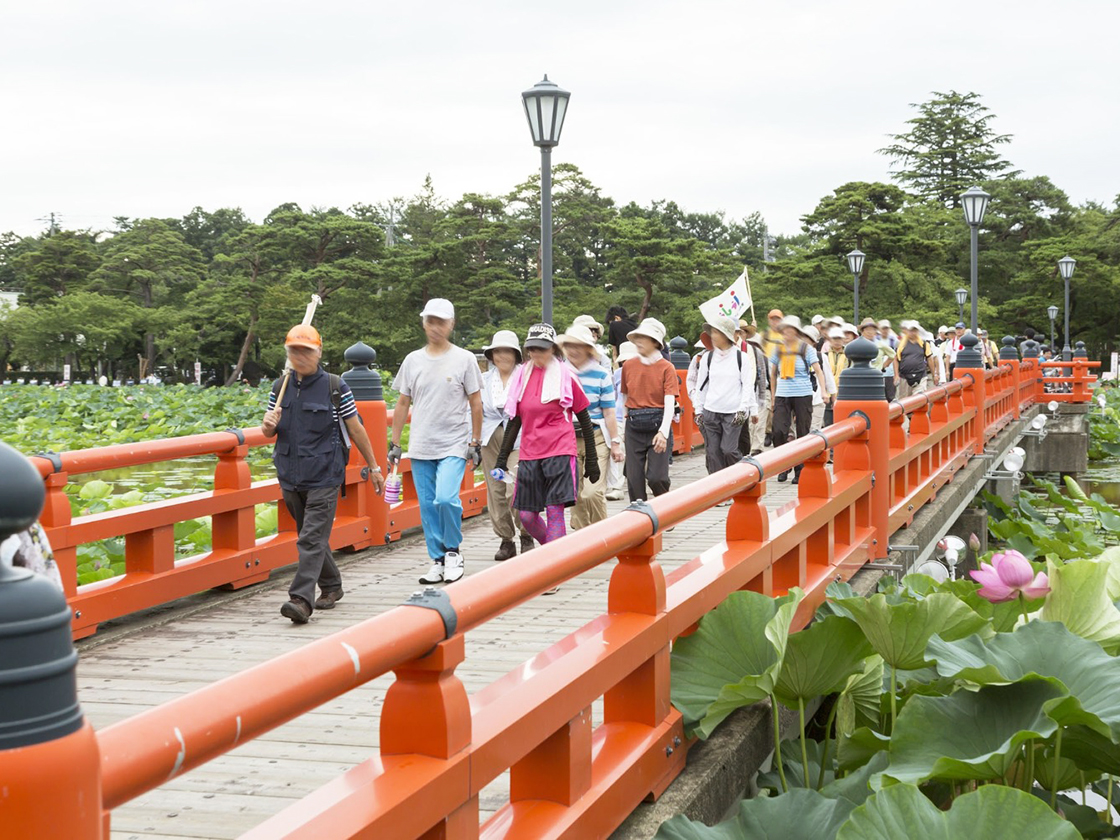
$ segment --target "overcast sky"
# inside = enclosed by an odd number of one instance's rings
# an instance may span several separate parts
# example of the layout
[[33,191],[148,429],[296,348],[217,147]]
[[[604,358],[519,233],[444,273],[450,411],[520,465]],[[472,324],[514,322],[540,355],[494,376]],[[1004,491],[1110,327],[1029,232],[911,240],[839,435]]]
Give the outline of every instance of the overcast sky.
[[414,194],[429,172],[440,195],[454,199],[466,191],[504,193],[538,167],[519,94],[547,74],[573,95],[555,162],[573,162],[618,202],[671,198],[690,211],[723,210],[735,218],[761,210],[773,232],[794,232],[819,199],[848,180],[886,180],[889,162],[875,153],[933,90],[976,91],[996,114],[995,130],[1015,135],[1003,154],[1028,175],[1046,174],[1075,201],[1112,202],[1120,190],[1120,49],[1120,2],[1105,0],[910,3],[897,0],[741,2],[583,2],[310,2],[54,0],[39,4],[12,0],[0,14],[3,133],[0,137],[0,231],[39,232],[49,211],[59,212],[65,227],[108,228],[113,216],[182,216],[193,207],[239,206],[256,221],[281,202],[340,207]]

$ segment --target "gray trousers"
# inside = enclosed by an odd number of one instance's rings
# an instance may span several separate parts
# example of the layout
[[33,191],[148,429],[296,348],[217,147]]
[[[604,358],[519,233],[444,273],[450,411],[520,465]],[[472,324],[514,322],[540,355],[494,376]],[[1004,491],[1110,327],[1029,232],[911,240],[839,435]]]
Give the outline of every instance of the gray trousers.
[[739,461],[741,456],[739,447],[743,426],[733,424],[735,413],[716,413],[703,409],[702,417],[705,445],[705,455],[706,467],[709,474],[716,472]]
[[316,582],[324,593],[340,589],[342,585],[340,572],[333,558],[329,543],[339,492],[338,486],[304,490],[282,490],[285,504],[296,522],[298,535],[297,546],[299,559],[297,571],[289,589],[289,596],[302,598],[313,611],[316,597]]
[[672,445],[670,441],[663,453],[657,453],[653,448],[653,440],[658,431],[643,432],[635,430],[628,424],[625,431],[625,473],[630,501],[648,500],[646,489],[647,480],[650,489],[655,497],[664,494],[670,489],[669,462]]

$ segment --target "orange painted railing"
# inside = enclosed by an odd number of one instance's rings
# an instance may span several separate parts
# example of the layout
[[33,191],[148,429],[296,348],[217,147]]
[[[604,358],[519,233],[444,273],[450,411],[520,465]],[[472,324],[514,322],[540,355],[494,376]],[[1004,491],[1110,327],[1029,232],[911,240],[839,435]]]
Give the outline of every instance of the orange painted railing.
[[680,413],[672,425],[673,443],[673,453],[678,454],[689,453],[695,448],[702,446],[704,442],[702,433],[695,421],[694,409],[687,392],[686,382],[687,370],[676,370],[680,386],[680,391],[677,401],[680,408]]
[[[100,781],[103,818],[70,833],[77,840],[107,837],[111,809],[391,670],[396,675],[382,706],[380,752],[244,835],[249,838],[473,838],[606,837],[645,797],[659,795],[683,767],[687,750],[679,713],[669,704],[669,644],[734,591],[748,589],[776,596],[797,585],[808,593],[794,623],[804,626],[832,581],[848,579],[868,560],[887,556],[889,537],[981,450],[990,436],[989,422],[1001,427],[1036,401],[1038,366],[1032,361],[1003,365],[994,371],[956,369],[954,381],[898,402],[880,400],[838,401],[833,425],[656,498],[642,510],[631,509],[444,588],[450,619],[431,609],[404,605],[97,732],[100,760],[82,768]],[[471,697],[454,672],[465,659],[464,634],[554,586],[617,557],[608,589],[608,611]],[[657,560],[663,531],[731,498],[723,533],[698,555],[666,576]],[[765,505],[765,480],[803,464],[796,500],[772,509]],[[480,826],[478,792],[509,769],[510,800]],[[603,723],[593,728],[590,707],[603,698]]]
[[1054,360],[1042,362],[1041,366],[1047,372],[1039,387],[1044,393],[1039,400],[1078,403],[1090,402],[1092,385],[1097,381],[1097,377],[1089,373],[1089,368],[1101,368],[1101,362],[1080,358],[1069,361]]
[[[41,519],[51,543],[73,613],[74,638],[92,635],[100,623],[221,585],[235,589],[267,579],[271,571],[295,562],[296,525],[283,503],[278,504],[278,534],[260,539],[255,536],[255,505],[280,501],[281,491],[277,480],[252,481],[247,459],[250,448],[271,444],[258,427],[90,449],[31,458],[46,483],[47,499]],[[201,455],[217,455],[213,490],[74,518],[65,488],[71,477],[111,469],[161,463]],[[354,451],[346,471],[345,492],[338,505],[331,537],[331,548],[356,550],[399,539],[402,532],[420,525],[419,508],[408,460],[401,462],[402,500],[388,507],[364,475],[362,457]],[[77,586],[77,546],[119,536],[125,539],[125,574],[81,586]],[[177,560],[173,530],[177,523],[205,516],[213,517],[211,551]],[[386,429],[393,419],[382,401],[356,403],[372,442],[376,459],[385,466],[387,444]],[[486,486],[467,471],[460,493],[465,516],[477,515],[486,507]]]

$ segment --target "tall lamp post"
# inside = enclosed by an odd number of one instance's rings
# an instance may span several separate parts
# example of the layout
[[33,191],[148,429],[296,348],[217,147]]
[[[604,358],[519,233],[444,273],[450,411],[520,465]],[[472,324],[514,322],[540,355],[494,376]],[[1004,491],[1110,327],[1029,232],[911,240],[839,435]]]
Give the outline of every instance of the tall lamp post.
[[1072,361],[1072,350],[1070,344],[1070,280],[1074,272],[1076,261],[1067,255],[1058,261],[1058,267],[1065,286],[1064,327],[1064,345],[1062,353],[1062,361]]
[[971,242],[970,276],[971,284],[971,331],[975,336],[978,332],[978,229],[983,220],[990,197],[990,195],[978,187],[973,186],[960,196],[966,222],[970,226]]
[[854,323],[859,325],[859,288],[860,282],[859,277],[862,271],[866,255],[857,249],[848,253],[846,256],[850,272],[853,277],[854,299]]
[[958,302],[959,315],[958,321],[963,322],[964,318],[964,305],[968,298],[969,293],[967,289],[959,288],[955,291],[955,297],[957,304]]
[[544,79],[522,94],[523,102],[534,144],[541,149],[541,284],[542,322],[552,324],[552,232],[551,169],[551,149],[558,144],[569,99],[570,93],[560,88],[545,75]]
[[1052,305],[1047,308],[1047,312],[1050,322],[1050,347],[1052,352],[1055,344],[1055,323],[1058,313],[1058,308],[1056,305]]

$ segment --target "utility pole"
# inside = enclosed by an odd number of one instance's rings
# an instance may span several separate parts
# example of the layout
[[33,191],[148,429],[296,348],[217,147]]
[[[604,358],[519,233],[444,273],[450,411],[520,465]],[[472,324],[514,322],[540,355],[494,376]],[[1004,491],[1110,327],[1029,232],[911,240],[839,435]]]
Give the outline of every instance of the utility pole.
[[389,208],[389,215],[388,222],[382,225],[386,234],[386,247],[394,247],[396,243],[395,230],[397,215],[397,209],[395,201],[390,201],[388,206]]
[[62,218],[61,214],[57,214],[52,211],[48,217],[41,217],[36,220],[49,223],[47,235],[53,235],[59,232]]

